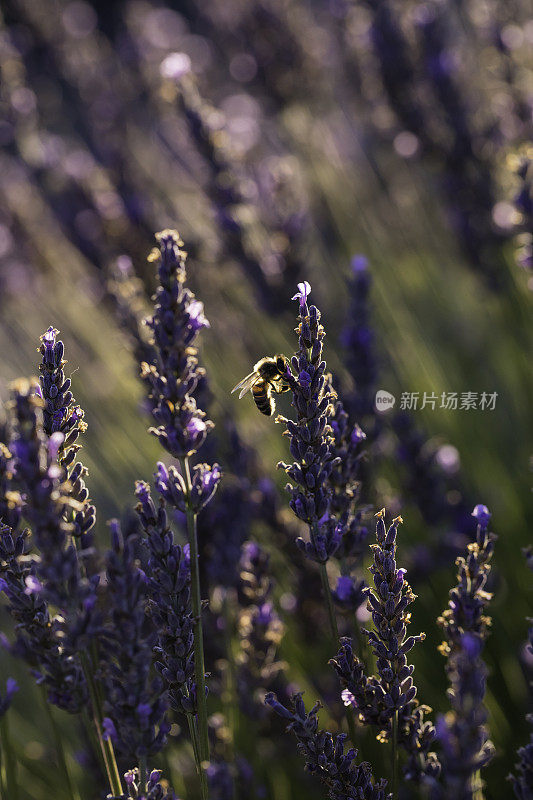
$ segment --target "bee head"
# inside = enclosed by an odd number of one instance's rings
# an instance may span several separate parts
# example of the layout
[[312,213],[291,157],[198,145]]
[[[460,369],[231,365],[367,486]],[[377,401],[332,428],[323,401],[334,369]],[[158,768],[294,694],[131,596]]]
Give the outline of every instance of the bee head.
[[284,374],[287,370],[288,366],[288,359],[283,355],[276,355],[276,367],[280,374]]

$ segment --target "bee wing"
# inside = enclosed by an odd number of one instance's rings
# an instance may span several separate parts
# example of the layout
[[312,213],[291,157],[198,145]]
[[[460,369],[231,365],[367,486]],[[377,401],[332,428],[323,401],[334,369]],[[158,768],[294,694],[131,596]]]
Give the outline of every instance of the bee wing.
[[257,379],[258,375],[254,372],[252,372],[239,382],[231,391],[232,393],[240,389],[239,398],[240,399],[250,390]]

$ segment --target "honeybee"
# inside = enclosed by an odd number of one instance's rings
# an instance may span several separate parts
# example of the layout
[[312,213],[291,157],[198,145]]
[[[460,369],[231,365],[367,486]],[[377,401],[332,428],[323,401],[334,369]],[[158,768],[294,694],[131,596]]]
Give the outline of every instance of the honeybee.
[[239,400],[250,390],[259,411],[267,416],[271,416],[275,409],[275,401],[271,394],[289,391],[289,385],[283,377],[289,366],[288,358],[280,353],[274,356],[261,358],[254,366],[253,371],[242,380],[232,389],[232,393],[240,389]]

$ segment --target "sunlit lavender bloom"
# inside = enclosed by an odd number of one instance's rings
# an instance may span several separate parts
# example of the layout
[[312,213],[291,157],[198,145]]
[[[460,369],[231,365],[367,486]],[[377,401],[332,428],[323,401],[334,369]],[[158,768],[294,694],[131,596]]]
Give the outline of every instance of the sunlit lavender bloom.
[[318,702],[307,715],[301,694],[293,695],[291,709],[280,704],[273,693],[269,693],[264,700],[280,716],[289,723],[286,729],[293,732],[297,740],[299,752],[306,758],[305,769],[316,776],[327,786],[329,800],[387,800],[393,796],[385,792],[387,784],[385,780],[374,781],[371,768],[367,762],[355,763],[357,751],[352,748],[345,751],[346,734],[333,735],[318,728]]
[[[199,330],[207,324],[201,304],[184,284],[186,279],[185,252],[181,249],[183,244],[176,231],[166,230],[156,235],[160,246],[154,249],[149,258],[158,265],[158,284],[154,313],[146,322],[153,334],[155,348],[151,355],[152,361],[142,365],[142,375],[151,385],[152,412],[157,424],[151,431],[170,454],[179,459],[193,454],[200,448],[213,424],[205,418],[205,413],[197,407],[193,394],[203,370],[198,367],[197,350],[195,342]],[[208,479],[203,474],[198,478],[202,484]]]
[[51,326],[42,336],[39,350],[41,354],[40,373],[40,395],[44,403],[43,412],[43,428],[50,441],[50,456],[64,468],[70,485],[69,495],[79,506],[68,509],[68,517],[73,526],[73,534],[84,539],[84,544],[90,544],[87,535],[95,523],[96,508],[90,503],[88,490],[85,484],[87,470],[80,461],[75,461],[77,452],[80,447],[77,442],[79,435],[88,428],[83,420],[84,414],[82,409],[74,404],[70,378],[66,378],[63,367],[67,363],[64,359],[64,343],[56,338],[59,332]]
[[405,770],[406,777],[416,780],[434,779],[439,774],[439,763],[434,753],[429,751],[434,739],[434,727],[424,720],[424,714],[431,709],[418,705],[412,675],[415,668],[407,663],[407,653],[419,642],[425,638],[424,634],[407,637],[407,626],[411,618],[406,608],[416,599],[405,579],[405,570],[396,566],[396,541],[398,525],[402,522],[401,517],[395,519],[387,531],[383,510],[377,513],[376,535],[378,543],[372,546],[373,563],[370,568],[376,589],[364,589],[376,630],[364,631],[376,657],[378,676],[366,676],[363,665],[354,653],[349,639],[341,639],[341,647],[336,657],[330,661],[349,693],[343,698],[353,705],[363,723],[383,727],[382,739],[390,737],[392,715],[398,714],[398,741],[410,756]]
[[290,506],[297,517],[309,525],[310,541],[297,540],[297,544],[308,558],[323,564],[337,551],[341,541],[342,531],[336,520],[328,515],[332,491],[328,482],[334,465],[334,455],[332,451],[332,431],[329,421],[332,410],[333,393],[325,374],[326,364],[322,358],[323,340],[326,332],[320,323],[320,313],[315,306],[308,307],[307,300],[311,287],[308,281],[298,284],[299,291],[293,298],[299,301],[299,351],[291,358],[291,365],[296,377],[289,371],[284,376],[293,394],[292,404],[297,414],[296,422],[281,416],[276,419],[285,425],[290,439],[290,451],[295,461],[290,465],[283,462],[278,464],[297,485],[287,484],[287,490],[291,493]]
[[482,787],[479,771],[489,763],[495,752],[485,725],[487,713],[483,704],[487,670],[480,656],[491,620],[484,613],[492,595],[484,589],[490,570],[490,563],[496,538],[488,529],[491,514],[485,505],[477,505],[472,513],[478,524],[475,542],[469,545],[467,555],[458,559],[457,586],[451,590],[448,607],[438,620],[447,637],[439,649],[448,657],[446,670],[450,683],[449,698],[453,711],[437,721],[437,736],[442,746],[442,771],[444,790],[437,788],[434,793],[436,798],[452,796],[465,800],[471,800]]
[[162,774],[161,770],[152,770],[145,785],[141,787],[138,767],[124,774],[124,780],[126,787],[126,793],[119,798],[108,795],[107,800],[179,800],[170,786],[167,781],[162,781]]
[[106,559],[107,574],[106,601],[109,607],[110,623],[101,639],[103,662],[100,668],[101,676],[105,689],[105,712],[114,725],[109,730],[117,750],[133,762],[157,752],[164,746],[170,726],[165,719],[166,704],[161,679],[151,676],[152,652],[155,645],[156,633],[154,628],[146,625],[147,577],[136,563],[135,552],[136,536],[133,532],[124,537],[117,519],[110,522],[111,530],[111,546]]
[[177,712],[193,714],[196,708],[196,690],[194,677],[193,626],[190,597],[190,568],[187,548],[183,549],[173,541],[173,533],[169,526],[164,500],[156,507],[151,497],[149,485],[139,480],[136,485],[137,509],[145,536],[144,543],[150,553],[147,568],[149,604],[148,609],[158,635],[154,650],[157,669],[164,681],[172,709]]

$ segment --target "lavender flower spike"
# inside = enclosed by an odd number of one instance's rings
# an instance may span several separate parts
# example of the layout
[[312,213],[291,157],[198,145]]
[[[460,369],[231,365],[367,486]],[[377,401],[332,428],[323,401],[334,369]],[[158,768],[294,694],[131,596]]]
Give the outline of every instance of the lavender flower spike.
[[153,362],[141,364],[143,376],[151,386],[152,412],[157,424],[151,431],[170,454],[178,459],[194,454],[202,445],[213,423],[205,419],[205,413],[197,407],[193,394],[199,379],[205,372],[198,366],[197,351],[195,341],[199,331],[209,325],[203,311],[203,306],[184,285],[186,278],[185,258],[187,254],[181,249],[183,244],[176,231],[166,230],[156,235],[160,248],[154,248],[148,259],[157,263],[159,284],[157,289],[154,315],[145,321],[153,334]]
[[156,753],[163,747],[170,726],[165,719],[166,702],[164,698],[162,680],[151,675],[152,651],[155,644],[155,632],[146,625],[147,577],[136,563],[135,552],[136,536],[133,532],[124,537],[117,519],[110,523],[111,531],[111,547],[107,556],[107,600],[110,607],[111,624],[102,639],[103,666],[101,670],[106,700],[105,711],[113,724],[107,728],[117,746],[117,750],[130,760],[138,763],[141,759]]
[[154,647],[157,669],[164,681],[172,709],[177,713],[196,714],[196,689],[194,678],[193,625],[190,592],[190,565],[188,555],[188,547],[184,549],[174,543],[172,530],[169,525],[165,502],[162,497],[158,508],[154,505],[148,484],[138,480],[135,492],[139,501],[137,509],[145,536],[144,543],[150,553],[147,567],[148,585],[148,610],[157,631],[157,640]]
[[371,568],[375,589],[364,589],[376,630],[363,630],[371,645],[377,660],[378,675],[367,677],[363,665],[354,653],[349,639],[342,639],[339,653],[330,662],[338,674],[345,689],[343,699],[345,703],[354,707],[363,723],[382,727],[379,739],[383,741],[393,736],[393,724],[397,721],[397,740],[409,757],[404,773],[409,780],[433,781],[439,774],[440,764],[431,749],[436,733],[431,723],[423,720],[425,713],[431,710],[426,706],[419,706],[412,676],[415,668],[407,662],[407,654],[425,635],[407,636],[407,626],[411,618],[406,608],[416,599],[405,577],[406,571],[396,565],[396,545],[397,531],[402,518],[397,516],[387,530],[384,509],[376,514],[377,520],[376,532],[377,544],[372,546],[373,562]]
[[196,695],[191,707],[197,704],[197,718],[190,724],[197,727],[193,736],[197,743],[195,754],[198,773],[201,781],[203,798],[207,798],[207,785],[204,766],[209,760],[209,748],[203,644],[202,613],[197,535],[197,514],[213,497],[221,477],[219,465],[196,464],[191,475],[189,460],[200,448],[213,424],[197,406],[194,392],[204,371],[198,367],[197,351],[195,341],[199,331],[209,326],[202,305],[185,285],[186,275],[185,263],[186,253],[181,249],[183,244],[176,231],[165,230],[156,235],[160,246],[152,251],[149,260],[157,263],[159,285],[156,292],[154,314],[146,322],[153,334],[151,364],[143,362],[141,366],[143,378],[151,387],[150,404],[157,427],[150,429],[167,451],[180,462],[180,473],[174,465],[168,468],[159,463],[156,486],[162,497],[176,508],[185,512],[190,553],[191,597],[194,622],[194,660]]
[[333,440],[329,417],[333,409],[332,402],[334,394],[325,375],[326,363],[322,358],[323,340],[326,332],[320,322],[320,313],[315,306],[308,307],[307,298],[311,290],[310,283],[299,284],[299,291],[292,299],[299,299],[299,351],[290,359],[293,372],[289,371],[284,376],[293,394],[292,404],[296,411],[297,420],[293,421],[281,416],[275,421],[285,423],[290,441],[290,451],[295,461],[290,465],[283,462],[278,464],[295,483],[286,485],[291,495],[290,505],[296,516],[308,524],[311,536],[310,541],[297,540],[297,544],[307,557],[321,564],[325,564],[338,548],[341,540],[341,530],[329,513],[331,490],[328,480],[335,462],[331,447]]
[[[533,733],[531,733],[529,743],[519,749],[517,754],[519,759],[515,767],[517,775],[509,775],[508,779],[512,782],[515,795],[519,800],[532,800],[533,796]],[[529,623],[527,651],[530,656],[533,656],[533,619],[528,618]],[[533,570],[533,547],[530,546],[522,550],[529,568]],[[529,723],[533,725],[533,714],[529,714],[526,718]]]
[[320,705],[316,703],[308,714],[306,713],[301,693],[293,695],[291,708],[287,708],[278,702],[274,693],[269,693],[265,699],[266,704],[272,707],[276,713],[289,723],[287,729],[293,732],[297,739],[299,751],[303,754],[306,760],[305,769],[319,778],[327,786],[329,800],[392,800],[392,795],[385,792],[387,784],[385,780],[374,781],[370,765],[366,762],[355,764],[357,752],[353,747],[345,751],[346,734],[333,735],[327,731],[323,731],[318,728],[318,712]]
[[72,534],[81,538],[85,546],[90,543],[87,535],[94,525],[96,513],[95,508],[89,501],[89,492],[84,481],[88,470],[75,458],[80,447],[78,440],[80,434],[86,431],[87,425],[84,420],[84,412],[75,402],[71,389],[71,380],[65,376],[63,368],[65,364],[63,341],[56,339],[59,331],[50,326],[42,336],[39,350],[41,354],[40,373],[40,387],[38,391],[43,401],[43,429],[49,440],[50,455],[65,469],[70,486],[69,495],[79,506],[75,509],[68,509],[68,519],[73,525]]
[[485,505],[477,505],[472,512],[478,523],[475,543],[469,544],[467,555],[458,559],[457,586],[451,590],[448,607],[438,620],[445,632],[446,640],[439,648],[448,658],[446,670],[450,683],[449,696],[452,708],[451,712],[437,721],[437,735],[442,747],[442,770],[444,789],[435,789],[434,798],[454,797],[458,800],[472,800],[483,786],[478,772],[488,764],[494,754],[494,747],[488,736],[485,724],[487,716],[483,703],[485,693],[487,670],[480,656],[491,620],[483,613],[492,596],[484,589],[490,570],[490,562],[496,537],[487,530],[491,514]]

